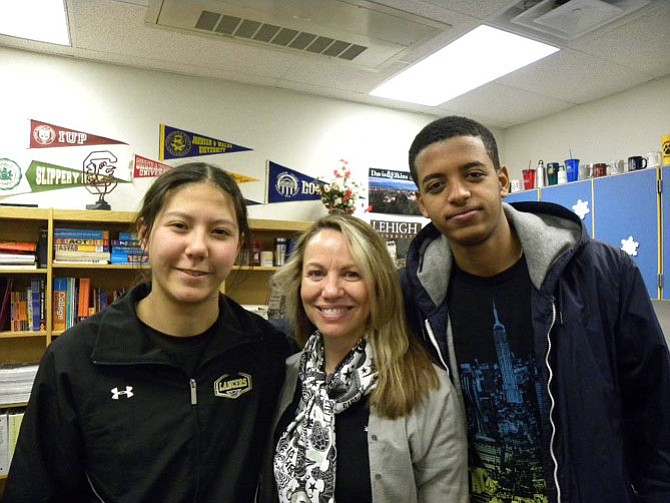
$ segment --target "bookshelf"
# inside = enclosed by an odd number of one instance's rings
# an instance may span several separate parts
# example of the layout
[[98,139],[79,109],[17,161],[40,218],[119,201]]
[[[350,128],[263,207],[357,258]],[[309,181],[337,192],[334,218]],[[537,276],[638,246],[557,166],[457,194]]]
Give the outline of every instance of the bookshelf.
[[[135,212],[88,210],[68,210],[2,206],[0,210],[0,240],[23,241],[38,241],[40,227],[48,228],[48,252],[46,268],[41,269],[19,270],[8,267],[0,267],[0,278],[13,277],[15,287],[24,288],[35,278],[45,278],[46,329],[37,332],[0,330],[0,363],[35,363],[40,359],[45,349],[61,332],[52,330],[53,279],[59,277],[90,277],[92,285],[111,290],[128,288],[135,282],[146,267],[141,265],[84,264],[54,264],[53,259],[53,230],[58,227],[110,230],[110,239],[115,239],[120,231],[129,231]],[[269,280],[276,267],[234,266],[230,277],[220,289],[241,304],[266,304],[269,294]],[[250,219],[249,223],[255,240],[261,241],[262,250],[273,250],[275,237],[294,238],[309,227],[312,222],[306,222]],[[6,476],[0,476],[0,496],[3,491]],[[12,407],[22,406],[26,404],[12,404]],[[0,412],[8,406],[1,406]]]
[[[236,266],[226,282],[224,292],[240,304],[267,304],[270,286],[268,281],[277,267],[247,266]],[[274,239],[278,237],[295,238],[310,227],[313,222],[297,221],[289,221],[254,219],[249,220],[254,240],[260,241],[262,250],[266,251],[274,250]]]
[[[46,227],[50,237],[52,221],[50,209],[15,207],[0,207],[0,240],[26,241],[37,242],[41,227]],[[0,363],[11,362],[33,362],[39,359],[49,341],[49,335],[48,330],[36,332],[18,331],[20,332],[0,331]],[[46,294],[48,298],[51,275],[50,268],[26,270],[3,266],[0,270],[0,277],[12,277],[14,281],[13,289],[26,289],[32,278],[45,279]],[[49,314],[47,311],[47,328],[50,321]]]

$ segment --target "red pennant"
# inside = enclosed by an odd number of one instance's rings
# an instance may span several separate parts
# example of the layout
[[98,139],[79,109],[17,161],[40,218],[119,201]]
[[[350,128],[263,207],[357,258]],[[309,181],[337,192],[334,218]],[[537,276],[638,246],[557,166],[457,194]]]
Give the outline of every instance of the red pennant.
[[30,148],[42,148],[65,147],[108,144],[127,144],[127,143],[116,140],[62,127],[31,119],[30,144]]

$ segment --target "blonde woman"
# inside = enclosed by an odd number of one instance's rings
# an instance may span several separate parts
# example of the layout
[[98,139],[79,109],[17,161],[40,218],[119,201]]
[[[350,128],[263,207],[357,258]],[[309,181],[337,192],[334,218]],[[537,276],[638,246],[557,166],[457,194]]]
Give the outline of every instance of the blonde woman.
[[366,223],[345,213],[333,213],[319,220],[300,239],[292,257],[272,280],[286,294],[289,317],[296,330],[296,337],[303,350],[287,360],[287,377],[281,393],[274,431],[274,452],[267,464],[260,492],[260,501],[301,502],[446,502],[455,503],[467,501],[467,452],[463,418],[453,387],[446,373],[432,364],[429,355],[407,329],[397,273],[382,238]]

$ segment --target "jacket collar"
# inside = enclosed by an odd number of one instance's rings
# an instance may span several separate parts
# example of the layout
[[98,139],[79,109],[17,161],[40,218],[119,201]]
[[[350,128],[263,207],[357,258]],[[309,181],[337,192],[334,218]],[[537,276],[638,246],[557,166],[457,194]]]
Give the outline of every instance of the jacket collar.
[[[136,312],[136,304],[150,293],[151,288],[150,284],[141,284],[132,289],[103,312],[97,327],[97,338],[91,355],[92,361],[100,363],[171,363],[171,359],[158,347],[154,345],[144,331]],[[258,324],[251,322],[245,323],[243,330],[239,318],[248,316],[251,320],[251,315],[234,303],[230,303],[224,295],[219,296],[219,313],[217,333],[207,346],[203,361],[241,343],[257,342],[262,339],[263,334]]]
[[503,202],[503,207],[508,220],[516,232],[523,247],[531,281],[537,290],[542,289],[543,283],[547,280],[550,269],[557,264],[560,257],[566,257],[561,262],[562,266],[566,263],[568,257],[567,252],[575,249],[576,245],[589,239],[587,231],[579,218],[573,213],[559,205],[551,203],[518,203],[513,206]]
[[[515,230],[523,247],[532,284],[540,290],[552,265],[564,265],[571,254],[565,254],[570,250],[574,251],[577,245],[590,239],[586,229],[576,215],[563,207],[552,203],[535,203],[526,202],[513,204],[501,203],[509,223]],[[447,238],[438,231],[433,224],[430,223],[419,232],[411,244],[407,260],[408,274],[418,281],[434,306],[440,306],[446,295],[453,263],[453,259]]]

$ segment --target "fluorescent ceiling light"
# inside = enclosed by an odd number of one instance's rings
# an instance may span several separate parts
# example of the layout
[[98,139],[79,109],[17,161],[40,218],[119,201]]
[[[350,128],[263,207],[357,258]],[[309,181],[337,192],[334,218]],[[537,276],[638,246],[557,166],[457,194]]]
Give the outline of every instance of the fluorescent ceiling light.
[[0,34],[38,41],[62,45],[70,45],[70,41],[64,0],[6,0],[0,2]]
[[481,25],[373,90],[370,95],[431,106],[435,106],[440,104],[558,51],[558,48],[484,25]]

